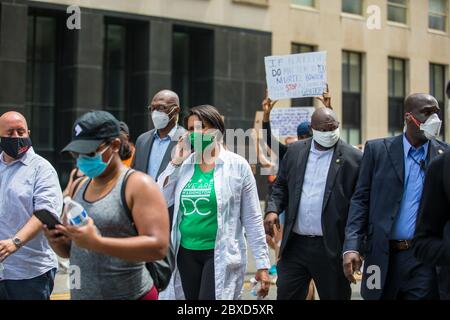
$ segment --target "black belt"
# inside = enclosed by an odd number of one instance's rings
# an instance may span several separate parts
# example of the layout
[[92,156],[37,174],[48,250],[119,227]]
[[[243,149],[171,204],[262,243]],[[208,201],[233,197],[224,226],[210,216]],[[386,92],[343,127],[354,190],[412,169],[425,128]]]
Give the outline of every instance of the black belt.
[[294,232],[293,231],[293,235],[296,237],[306,239],[323,239],[323,236],[309,235],[301,235]]
[[404,251],[409,250],[412,246],[412,241],[410,240],[390,240],[389,243],[391,250],[396,251]]

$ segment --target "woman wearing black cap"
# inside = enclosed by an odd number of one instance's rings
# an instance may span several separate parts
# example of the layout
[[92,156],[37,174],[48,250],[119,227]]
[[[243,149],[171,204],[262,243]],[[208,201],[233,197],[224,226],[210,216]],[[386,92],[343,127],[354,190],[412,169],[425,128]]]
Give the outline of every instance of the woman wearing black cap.
[[[162,194],[149,176],[138,172],[128,175],[128,169],[122,164],[119,154],[121,146],[119,123],[111,114],[103,111],[94,111],[86,114],[77,120],[73,128],[72,142],[62,151],[69,152],[77,159],[77,166],[88,177],[81,184],[78,190],[74,190],[74,200],[85,209],[89,217],[87,225],[79,227],[67,225],[58,225],[55,230],[45,230],[46,235],[56,253],[62,257],[69,258],[74,276],[79,276],[78,283],[82,285],[71,287],[71,299],[77,300],[96,299],[157,299],[157,292],[144,263],[161,259],[166,255],[169,241],[169,227],[167,207]],[[125,190],[125,204],[121,199],[122,184],[129,177]],[[134,225],[127,214],[127,207],[131,213]]]

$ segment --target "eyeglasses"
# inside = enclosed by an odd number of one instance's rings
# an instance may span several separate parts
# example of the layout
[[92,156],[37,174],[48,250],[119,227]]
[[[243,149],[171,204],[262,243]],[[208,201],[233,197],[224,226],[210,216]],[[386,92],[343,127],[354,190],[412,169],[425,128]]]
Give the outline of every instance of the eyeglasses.
[[172,108],[177,106],[177,104],[167,105],[162,104],[159,104],[155,105],[151,105],[147,107],[147,108],[149,112],[156,111],[160,111],[165,112],[171,110]]

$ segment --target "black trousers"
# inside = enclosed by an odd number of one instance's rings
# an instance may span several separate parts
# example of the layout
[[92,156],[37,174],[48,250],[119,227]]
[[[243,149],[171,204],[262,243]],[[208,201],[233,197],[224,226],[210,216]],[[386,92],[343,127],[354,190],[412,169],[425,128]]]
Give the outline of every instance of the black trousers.
[[278,290],[277,295],[277,300],[305,300],[307,296],[311,279],[314,280],[319,296],[321,300],[347,300],[351,298],[351,289],[349,281],[344,276],[341,259],[333,259],[328,256],[324,245],[322,237],[306,237],[295,234],[292,234],[282,255],[277,267],[278,278],[277,283]]
[[215,284],[214,261],[214,250],[190,250],[180,246],[177,258],[178,269],[180,274],[182,285],[186,300],[215,300]]
[[438,283],[439,289],[440,299],[443,300],[450,300],[450,266],[441,266],[436,268],[437,272]]
[[417,260],[414,255],[414,250],[410,249],[404,251],[396,252],[391,249],[389,256],[389,264],[388,271],[381,298],[383,300],[430,300],[439,299],[438,280],[437,282],[436,268],[422,263]]

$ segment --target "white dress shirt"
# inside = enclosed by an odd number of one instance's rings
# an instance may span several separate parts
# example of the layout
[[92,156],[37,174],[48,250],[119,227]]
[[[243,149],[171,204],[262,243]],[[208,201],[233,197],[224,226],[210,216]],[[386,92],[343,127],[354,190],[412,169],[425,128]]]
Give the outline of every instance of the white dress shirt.
[[323,236],[322,223],[321,224],[322,213],[322,209],[326,185],[329,169],[335,148],[325,151],[321,151],[315,148],[315,144],[313,140],[311,147],[305,172],[297,219],[293,229],[294,232],[301,235],[312,236]]
[[[61,215],[63,199],[57,173],[48,161],[37,155],[31,147],[22,158],[11,163],[6,163],[3,158],[3,153],[0,153],[0,240],[11,239],[31,218],[34,212],[41,210],[46,210],[58,216]],[[36,236],[16,252],[2,262],[5,267],[3,280],[21,280],[34,278],[42,275],[58,266],[56,255],[51,248],[43,232],[39,232]]]

